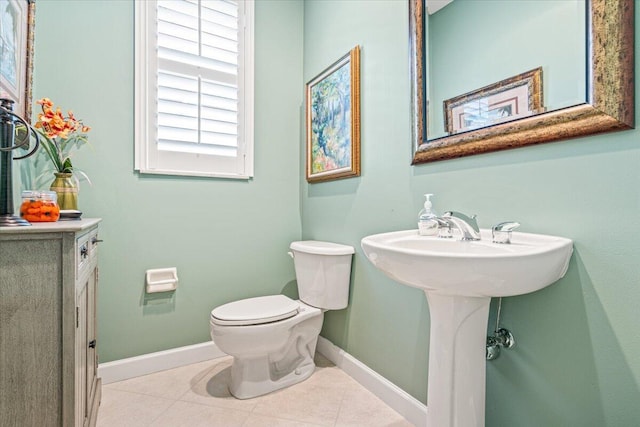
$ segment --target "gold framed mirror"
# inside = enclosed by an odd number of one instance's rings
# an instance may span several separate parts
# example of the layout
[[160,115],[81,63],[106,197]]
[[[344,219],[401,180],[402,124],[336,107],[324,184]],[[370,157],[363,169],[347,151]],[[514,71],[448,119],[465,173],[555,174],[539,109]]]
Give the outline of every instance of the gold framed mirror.
[[412,117],[414,148],[413,164],[425,163],[561,140],[594,134],[634,128],[634,0],[586,0],[586,102],[477,129],[453,134],[429,140],[426,132],[428,104],[425,93],[426,78],[425,35],[425,0],[408,0],[410,16],[412,90]]

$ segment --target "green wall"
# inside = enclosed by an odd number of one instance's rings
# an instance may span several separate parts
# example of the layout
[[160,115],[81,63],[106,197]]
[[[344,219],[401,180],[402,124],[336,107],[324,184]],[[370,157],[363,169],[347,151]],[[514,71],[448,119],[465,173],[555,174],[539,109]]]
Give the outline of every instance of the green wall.
[[487,365],[487,426],[632,426],[640,420],[640,338],[637,308],[640,303],[640,129],[411,167],[410,96],[408,52],[408,7],[405,1],[336,1],[312,0],[305,2],[304,51],[304,82],[308,81],[358,43],[361,47],[361,79],[362,177],[310,185],[301,178],[303,238],[325,239],[353,245],[357,248],[349,309],[327,313],[323,335],[421,401],[426,401],[429,321],[427,302],[421,291],[394,283],[367,262],[360,248],[360,238],[373,233],[414,228],[425,192],[435,193],[434,206],[439,212],[451,209],[478,215],[480,225],[485,228],[504,220],[518,220],[522,231],[560,235],[574,239],[575,252],[568,273],[560,282],[534,294],[504,299],[502,325],[514,331],[518,346]]
[[[407,7],[403,0],[349,1],[256,1],[256,177],[250,181],[144,176],[133,173],[133,3],[129,1],[52,1],[37,3],[35,98],[48,96],[92,125],[91,148],[81,151],[75,164],[89,173],[94,185],[81,187],[80,208],[88,216],[102,216],[99,310],[100,357],[102,362],[209,340],[208,319],[210,308],[232,299],[293,289],[294,272],[286,251],[291,240],[315,237],[356,246],[349,309],[327,313],[323,335],[422,401],[426,401],[429,313],[423,293],[390,281],[366,261],[358,244],[363,236],[384,231],[413,228],[425,192],[435,192],[434,206],[441,212],[449,208],[477,214],[483,228],[508,218],[520,221],[522,230],[574,238],[575,253],[565,279],[535,294],[504,299],[502,324],[515,333],[518,346],[487,366],[487,426],[631,426],[640,418],[640,338],[636,306],[640,305],[640,190],[640,129],[411,167]],[[304,179],[303,86],[310,79],[357,44],[362,46],[362,177],[310,185]],[[178,266],[181,283],[172,298],[144,298],[144,270],[164,266]]]
[[[238,298],[279,292],[294,280],[293,266],[287,254],[289,242],[300,238],[298,141],[300,134],[299,110],[303,95],[302,68],[302,45],[303,3],[284,1],[256,2],[255,178],[247,181],[143,175],[133,172],[133,35],[134,5],[132,1],[56,1],[37,2],[35,86],[34,98],[48,97],[65,109],[71,109],[93,128],[90,135],[91,148],[83,148],[74,162],[75,166],[87,172],[94,185],[81,185],[79,207],[86,217],[102,217],[100,256],[99,323],[100,361],[104,362],[209,340],[209,314],[213,307]],[[180,283],[173,296],[145,297],[143,290],[145,269],[177,266]]]

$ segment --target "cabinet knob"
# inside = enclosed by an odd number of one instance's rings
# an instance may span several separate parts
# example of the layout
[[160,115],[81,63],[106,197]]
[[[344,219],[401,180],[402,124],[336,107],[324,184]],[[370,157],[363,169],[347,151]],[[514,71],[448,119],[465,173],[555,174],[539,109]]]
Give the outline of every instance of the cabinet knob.
[[96,238],[98,237],[93,237],[91,240],[92,245],[93,244],[96,244],[104,241],[104,240]]
[[95,339],[91,341],[90,341],[88,345],[89,348],[95,348],[97,343]]

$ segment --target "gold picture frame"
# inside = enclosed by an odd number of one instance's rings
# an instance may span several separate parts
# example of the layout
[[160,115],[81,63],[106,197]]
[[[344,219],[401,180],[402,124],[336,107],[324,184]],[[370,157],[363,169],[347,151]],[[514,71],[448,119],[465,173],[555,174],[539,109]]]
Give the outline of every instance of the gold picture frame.
[[509,122],[429,140],[426,134],[428,106],[425,94],[426,77],[425,62],[425,35],[424,20],[426,11],[424,0],[409,0],[410,53],[412,86],[411,109],[412,113],[413,165],[462,157],[609,132],[633,129],[635,125],[635,87],[634,32],[635,23],[634,0],[590,0],[587,12],[587,32],[585,39],[587,50],[586,78],[587,82],[586,101],[576,105]]
[[536,68],[487,86],[447,100],[443,102],[444,111],[445,129],[449,135],[477,129],[526,117],[544,112],[542,81],[542,67]]
[[307,155],[306,180],[311,183],[360,176],[360,47],[356,46],[340,59],[323,71],[306,85],[306,151]]
[[31,122],[32,96],[32,84],[34,49],[35,17],[35,0],[2,0],[0,4],[0,98],[7,98],[15,101],[14,112],[27,122]]

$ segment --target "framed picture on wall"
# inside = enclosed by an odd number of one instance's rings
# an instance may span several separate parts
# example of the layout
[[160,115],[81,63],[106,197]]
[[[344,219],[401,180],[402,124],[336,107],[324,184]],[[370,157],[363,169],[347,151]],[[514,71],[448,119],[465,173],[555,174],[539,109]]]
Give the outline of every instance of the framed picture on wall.
[[360,176],[360,49],[357,45],[352,50],[322,72],[306,85],[306,151],[307,157],[306,180],[311,183]]
[[444,101],[445,130],[450,134],[454,134],[484,127],[544,112],[542,86],[542,67],[537,68],[459,96]]
[[26,122],[31,122],[31,91],[33,64],[35,11],[35,0],[0,0],[0,98],[8,98],[14,101],[14,112],[23,118]]

